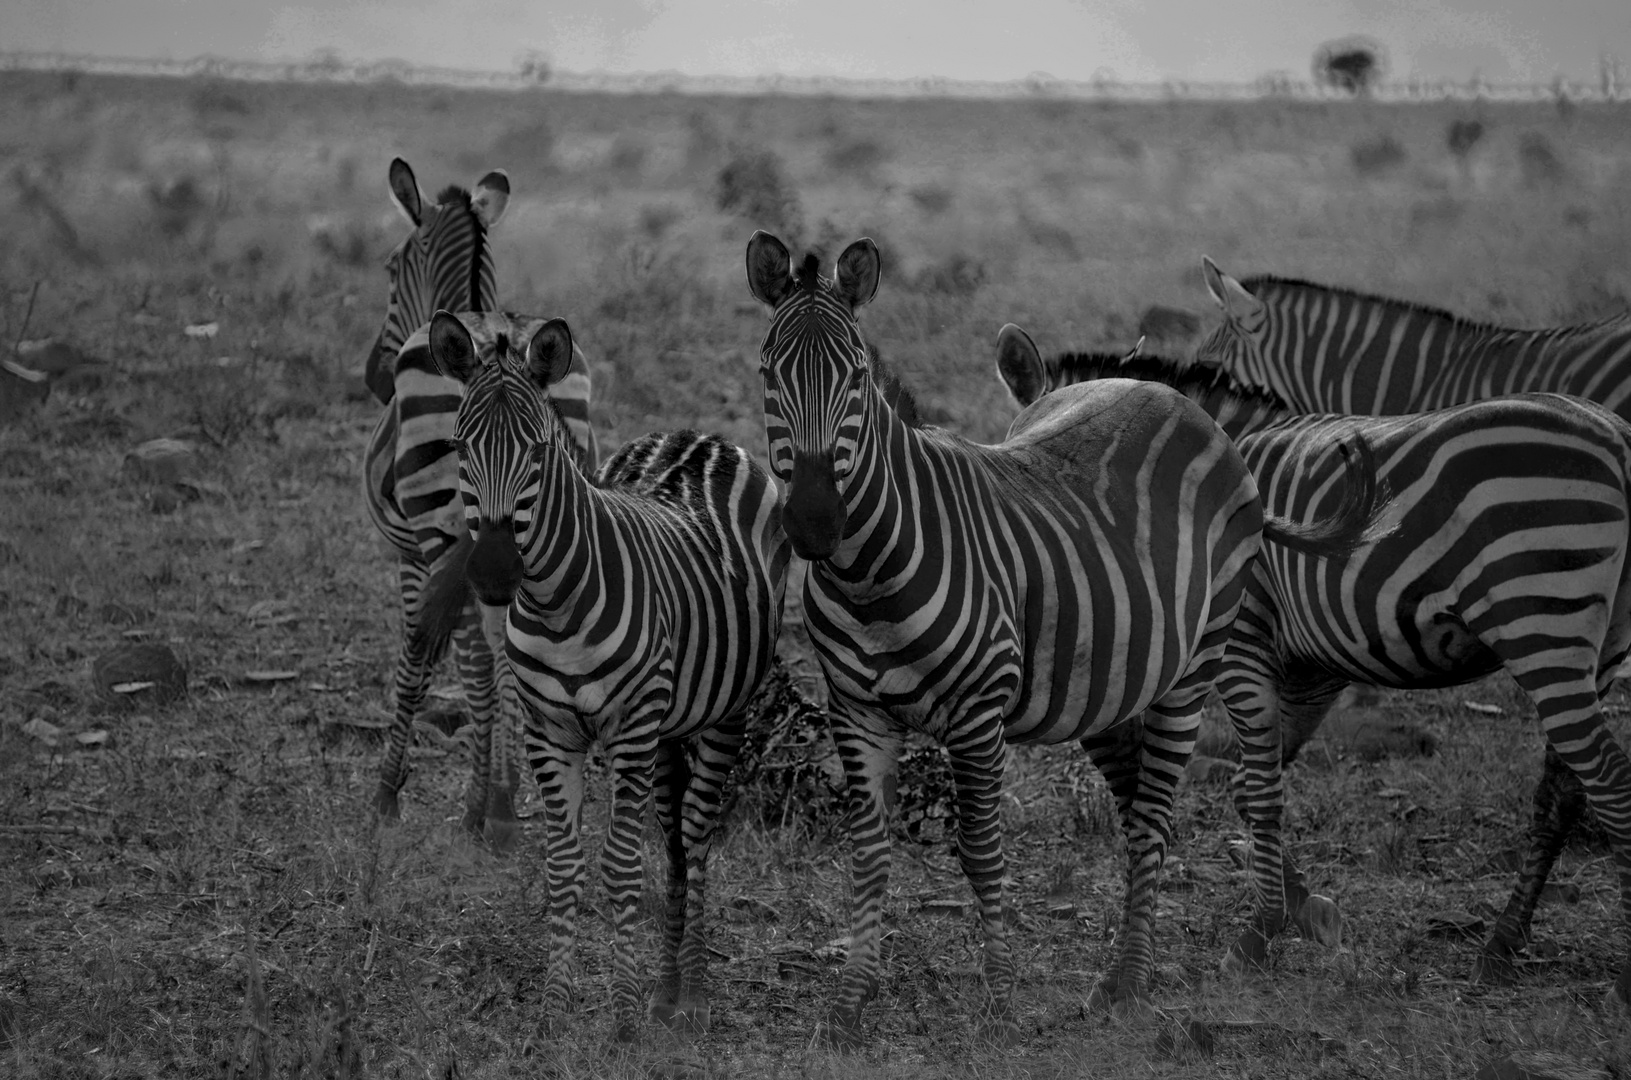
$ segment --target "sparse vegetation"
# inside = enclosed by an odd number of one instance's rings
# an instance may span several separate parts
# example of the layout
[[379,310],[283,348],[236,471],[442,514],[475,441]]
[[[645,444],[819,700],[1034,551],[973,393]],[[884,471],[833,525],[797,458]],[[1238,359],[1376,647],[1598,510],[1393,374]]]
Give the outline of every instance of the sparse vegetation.
[[1354,144],[1349,153],[1355,170],[1362,176],[1376,176],[1387,172],[1404,163],[1408,157],[1405,147],[1392,135],[1384,134]]
[[[808,100],[470,91],[414,86],[279,85],[4,72],[0,116],[0,200],[11,213],[0,261],[0,345],[55,336],[80,358],[0,426],[0,679],[0,1074],[8,1076],[866,1077],[1283,1076],[1464,1077],[1504,1054],[1551,1053],[1614,1073],[1631,1068],[1624,1018],[1601,1003],[1623,955],[1617,878],[1599,838],[1584,834],[1562,855],[1519,988],[1470,988],[1464,980],[1477,944],[1459,935],[1506,900],[1541,758],[1529,705],[1505,679],[1432,694],[1378,694],[1335,715],[1292,773],[1287,840],[1317,890],[1339,898],[1348,921],[1342,953],[1278,941],[1265,978],[1225,982],[1215,965],[1250,908],[1226,782],[1228,739],[1213,717],[1179,806],[1157,930],[1157,1013],[1141,1021],[1084,1015],[1081,1004],[1111,955],[1124,871],[1112,800],[1076,751],[1015,749],[1004,806],[1024,1047],[1000,1053],[971,1041],[979,937],[954,850],[939,751],[916,746],[901,787],[883,983],[869,1014],[867,1054],[838,1059],[808,1045],[841,961],[850,867],[830,746],[791,682],[810,676],[807,644],[787,633],[788,681],[769,688],[711,875],[715,1031],[693,1044],[608,1049],[602,1012],[553,1043],[537,1040],[544,865],[535,843],[505,861],[462,846],[453,819],[464,778],[459,737],[423,728],[402,825],[379,830],[367,812],[398,625],[396,577],[356,496],[361,450],[378,411],[357,379],[384,306],[380,260],[404,228],[384,195],[385,163],[403,152],[435,186],[507,168],[518,204],[493,236],[504,307],[566,316],[591,361],[604,446],[662,426],[714,429],[763,455],[756,349],[765,323],[747,297],[740,258],[751,228],[805,223],[829,255],[863,232],[881,241],[885,282],[862,323],[934,421],[986,442],[999,439],[1013,416],[990,368],[996,327],[1020,321],[1047,350],[1131,346],[1143,313],[1156,302],[1212,315],[1196,269],[1203,251],[1246,273],[1269,270],[1401,295],[1519,324],[1612,313],[1631,295],[1623,177],[1631,164],[1625,108],[1580,102],[1565,129],[1550,104],[1480,104],[1479,184],[1448,198],[1442,146],[1464,102],[1389,107],[1386,137],[1421,152],[1384,183],[1357,182],[1352,148],[1378,138],[1377,109],[1335,101],[1236,103],[1132,103]],[[125,643],[166,644],[186,666],[187,697],[123,709],[92,682],[93,661]],[[888,190],[832,171],[833,133],[887,148]],[[586,1001],[604,1000],[597,885],[587,898],[580,984]],[[171,477],[126,464],[134,448],[160,437],[187,444],[186,468]],[[1553,181],[1506,132],[1530,132],[1566,170]],[[661,892],[654,877],[646,894],[651,956]],[[1631,697],[1618,693],[1609,708],[1623,738]],[[586,809],[591,837],[600,827],[604,796]],[[224,93],[249,108],[199,104]]]

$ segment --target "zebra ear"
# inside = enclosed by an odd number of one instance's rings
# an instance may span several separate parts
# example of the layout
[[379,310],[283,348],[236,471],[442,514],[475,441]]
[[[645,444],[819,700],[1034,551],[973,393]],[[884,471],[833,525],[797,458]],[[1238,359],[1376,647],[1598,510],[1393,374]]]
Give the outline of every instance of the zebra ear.
[[1203,255],[1203,276],[1208,291],[1229,320],[1234,321],[1253,313],[1262,307],[1261,302],[1238,281],[1222,271],[1209,257]]
[[423,199],[411,168],[403,158],[395,157],[390,164],[388,176],[390,189],[393,200],[401,212],[416,228],[422,223]]
[[1008,323],[999,331],[996,368],[1017,404],[1023,408],[1037,401],[1045,393],[1046,385],[1043,361],[1037,348],[1026,332],[1015,324]]
[[506,172],[500,169],[491,171],[479,180],[471,194],[471,205],[478,218],[486,229],[491,229],[504,214],[510,194],[510,183]]
[[877,245],[869,238],[862,238],[850,244],[838,258],[835,273],[835,283],[838,294],[846,300],[852,310],[870,302],[875,296],[881,276],[881,261]]
[[746,254],[746,270],[751,293],[759,301],[773,308],[785,297],[793,284],[789,251],[778,238],[762,230],[756,230],[748,243]]
[[462,383],[467,382],[477,367],[476,349],[471,335],[461,320],[443,308],[435,313],[429,328],[429,351],[432,363],[439,373]]
[[527,347],[527,373],[530,380],[543,391],[566,376],[572,363],[574,344],[568,324],[562,318],[549,319],[535,332]]

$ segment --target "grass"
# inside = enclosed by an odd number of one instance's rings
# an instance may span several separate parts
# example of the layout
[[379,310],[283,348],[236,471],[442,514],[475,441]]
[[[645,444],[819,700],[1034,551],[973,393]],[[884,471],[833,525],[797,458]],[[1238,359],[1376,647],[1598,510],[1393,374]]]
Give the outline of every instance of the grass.
[[[1566,850],[1553,879],[1579,887],[1579,901],[1541,907],[1534,960],[1514,991],[1466,985],[1477,942],[1438,934],[1431,915],[1492,916],[1507,894],[1541,756],[1531,708],[1506,678],[1439,693],[1389,694],[1336,716],[1291,777],[1290,841],[1316,888],[1340,899],[1349,921],[1342,953],[1279,941],[1268,978],[1234,984],[1214,972],[1248,912],[1248,886],[1228,853],[1242,833],[1220,782],[1197,779],[1182,794],[1158,932],[1157,1013],[1135,1022],[1083,1014],[1081,1001],[1110,958],[1123,866],[1101,787],[1077,752],[1019,749],[1006,807],[1023,1046],[1001,1054],[974,1044],[976,929],[946,901],[966,900],[927,767],[895,856],[884,986],[867,1014],[868,1051],[838,1059],[808,1044],[836,978],[847,921],[847,852],[830,813],[766,812],[767,784],[749,792],[714,860],[715,1031],[697,1043],[607,1047],[604,917],[585,913],[579,1023],[555,1044],[538,1044],[542,867],[535,841],[505,861],[469,849],[455,835],[464,756],[457,741],[423,730],[401,825],[380,830],[367,813],[397,629],[394,571],[359,504],[359,456],[376,411],[357,378],[383,307],[381,259],[403,229],[385,197],[385,163],[402,152],[430,188],[507,167],[516,193],[495,240],[504,305],[566,316],[594,365],[597,422],[608,445],[655,428],[697,425],[764,452],[755,354],[763,323],[741,279],[748,206],[767,206],[827,253],[866,230],[886,252],[883,288],[863,324],[916,392],[925,417],[981,439],[999,439],[1012,413],[991,368],[995,328],[1017,320],[1048,348],[1125,346],[1152,302],[1209,312],[1196,269],[1203,251],[1236,275],[1266,270],[1384,291],[1520,324],[1606,314],[1631,297],[1631,151],[1623,108],[1480,104],[1477,152],[1456,157],[1443,133],[1475,110],[1464,104],[992,102],[505,94],[393,85],[287,86],[4,73],[0,173],[11,222],[0,258],[0,336],[62,338],[103,366],[0,428],[0,644],[0,1072],[20,1076],[1132,1076],[1466,1076],[1488,1057],[1534,1049],[1621,1071],[1631,1063],[1622,1014],[1601,1004],[1624,955],[1617,882],[1605,847],[1588,835]],[[91,690],[91,660],[127,640],[167,643],[188,662],[190,695],[164,708],[118,711]],[[126,453],[158,437],[187,438],[197,450],[184,484],[145,480]],[[1410,756],[1365,734],[1393,722],[1429,732],[1439,752]],[[1356,170],[1355,150],[1387,139],[1403,156],[1386,170]],[[739,168],[754,153],[775,164],[774,186]],[[24,731],[36,719],[63,730],[55,747]]]

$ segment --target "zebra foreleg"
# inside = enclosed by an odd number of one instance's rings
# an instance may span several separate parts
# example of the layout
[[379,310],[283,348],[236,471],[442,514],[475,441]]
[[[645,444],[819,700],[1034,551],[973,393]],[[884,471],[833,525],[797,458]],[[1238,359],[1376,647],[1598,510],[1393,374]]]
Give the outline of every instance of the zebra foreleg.
[[659,828],[663,836],[668,869],[662,933],[662,947],[657,978],[650,1001],[651,1017],[667,1027],[674,1027],[680,993],[679,953],[686,931],[687,857],[682,822],[684,798],[689,779],[684,744],[676,739],[658,743],[654,773],[653,804]]
[[904,743],[904,732],[884,719],[868,726],[849,714],[835,700],[831,715],[833,739],[846,775],[852,855],[853,888],[850,943],[839,991],[817,1033],[818,1039],[841,1051],[858,1047],[861,1041],[861,1014],[866,1003],[875,995],[879,984],[880,927],[890,867],[889,817],[895,797],[899,762]]
[[552,1035],[558,1034],[574,1004],[574,960],[576,915],[584,893],[585,863],[580,831],[583,784],[584,750],[569,750],[536,735],[529,738],[529,752],[536,782],[539,786],[545,827],[545,857],[548,904],[549,960],[543,996],[545,1029]]
[[707,866],[715,830],[718,824],[724,786],[738,755],[745,732],[745,717],[738,715],[696,737],[684,748],[688,776],[682,792],[682,810],[677,826],[683,834],[684,892],[682,899],[683,933],[678,942],[678,999],[665,1024],[700,1035],[707,1032],[712,1019],[707,987],[708,957],[706,914]]
[[1002,883],[1005,872],[999,803],[1007,755],[1000,715],[993,713],[967,726],[967,736],[948,744],[956,792],[958,817],[957,846],[960,863],[975,895],[984,939],[983,969],[989,1000],[987,1014],[980,1031],[982,1041],[1006,1047],[1018,1043],[1020,1031],[1012,1018],[1012,999],[1015,983],[1015,972],[1004,920]]
[[1549,742],[1545,751],[1542,777],[1535,791],[1529,849],[1516,886],[1473,967],[1471,981],[1510,986],[1518,978],[1514,959],[1528,947],[1533,914],[1556,857],[1585,812],[1587,794],[1578,777],[1566,765]]
[[610,815],[601,860],[601,873],[612,914],[614,931],[611,983],[613,1038],[619,1042],[631,1042],[639,1036],[643,1011],[640,1004],[642,980],[635,953],[635,930],[644,877],[641,844],[645,810],[651,798],[656,755],[656,720],[631,723],[633,734],[605,748],[612,777]]
[[514,809],[519,783],[514,737],[522,719],[522,706],[506,653],[506,606],[478,604],[480,646],[473,641],[467,655],[460,660],[471,667],[464,675],[464,683],[475,725],[472,753],[473,773],[467,799],[465,826],[499,855],[516,849],[522,837]]
[[430,569],[424,563],[404,557],[399,560],[399,582],[404,604],[403,630],[394,676],[394,712],[374,802],[375,811],[384,819],[394,821],[400,818],[399,794],[409,774],[408,749],[412,742],[414,721],[422,705],[431,671],[438,658],[436,644],[419,631],[419,599]]

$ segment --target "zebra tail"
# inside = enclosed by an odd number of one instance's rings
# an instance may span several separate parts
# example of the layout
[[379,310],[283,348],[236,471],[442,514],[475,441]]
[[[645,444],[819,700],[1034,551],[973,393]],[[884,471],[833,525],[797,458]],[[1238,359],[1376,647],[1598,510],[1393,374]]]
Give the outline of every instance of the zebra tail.
[[433,663],[445,654],[452,636],[472,595],[472,591],[467,578],[467,566],[475,543],[467,530],[461,530],[459,538],[444,554],[427,578],[421,597],[415,628],[416,639]]
[[1362,433],[1355,432],[1342,440],[1337,447],[1344,460],[1345,488],[1342,502],[1334,513],[1319,521],[1304,523],[1266,513],[1263,534],[1265,539],[1300,553],[1317,557],[1345,556],[1357,549],[1389,536],[1398,527],[1382,520],[1391,500],[1377,476],[1374,449]]

